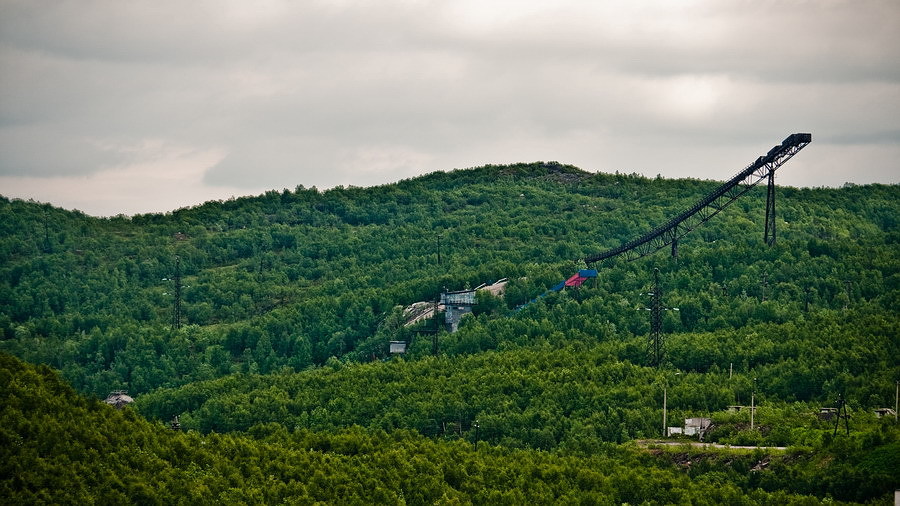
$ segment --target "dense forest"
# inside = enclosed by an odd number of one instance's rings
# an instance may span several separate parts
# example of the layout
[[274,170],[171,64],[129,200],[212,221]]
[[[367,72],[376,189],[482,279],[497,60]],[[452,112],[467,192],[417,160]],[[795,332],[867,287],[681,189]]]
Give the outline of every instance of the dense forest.
[[[806,189],[778,187],[777,244],[762,243],[765,189],[755,189],[681,241],[677,259],[663,251],[633,262],[611,260],[597,266],[600,276],[579,287],[530,301],[583,266],[579,259],[636,237],[694,204],[719,183],[585,172],[570,166],[544,162],[436,173],[380,187],[282,190],[158,214],[97,218],[32,202],[0,198],[0,350],[3,357],[3,494],[24,501],[155,501],[432,503],[437,502],[676,502],[743,503],[889,500],[900,483],[900,432],[893,417],[877,418],[873,409],[893,406],[900,369],[900,228],[900,186],[877,185]],[[436,322],[404,326],[403,307],[508,277],[505,297],[479,292],[473,315],[463,319],[459,332],[426,333]],[[670,424],[701,415],[714,421],[705,440],[722,444],[789,447],[769,452],[656,447],[646,440],[661,437],[664,389]],[[659,269],[666,311],[664,364],[650,368],[647,356],[647,296],[655,268]],[[851,414],[848,432],[817,415],[841,397]],[[120,412],[96,402],[113,390],[127,390],[137,402]],[[387,353],[391,340],[409,343],[403,357]],[[727,408],[758,404],[752,429],[749,412]],[[177,414],[185,433],[163,428]]]

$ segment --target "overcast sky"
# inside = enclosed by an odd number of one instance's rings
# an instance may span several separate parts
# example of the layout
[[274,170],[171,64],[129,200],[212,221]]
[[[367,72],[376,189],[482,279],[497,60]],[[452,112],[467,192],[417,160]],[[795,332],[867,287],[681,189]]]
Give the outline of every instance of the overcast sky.
[[273,189],[382,184],[429,172],[489,164],[555,160],[591,171],[619,171],[726,180],[792,132],[812,132],[813,143],[778,171],[778,184],[798,186],[838,186],[847,181],[900,183],[900,4],[897,0],[809,1],[728,0],[654,1],[327,0],[93,1],[0,0],[0,195],[28,198],[100,216],[160,211]]

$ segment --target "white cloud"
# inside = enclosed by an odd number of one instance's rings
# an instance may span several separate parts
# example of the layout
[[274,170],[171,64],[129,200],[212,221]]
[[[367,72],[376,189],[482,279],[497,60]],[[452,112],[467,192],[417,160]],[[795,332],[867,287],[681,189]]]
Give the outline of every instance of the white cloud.
[[246,193],[248,189],[209,185],[203,182],[203,173],[220,160],[224,155],[218,151],[194,152],[188,149],[166,147],[159,144],[142,148],[154,153],[146,157],[150,160],[116,168],[105,169],[86,175],[40,177],[30,176],[0,176],[0,187],[13,190],[3,195],[13,198],[32,199],[42,202],[50,202],[71,209],[78,209],[93,215],[110,216],[124,213],[129,215],[167,210],[196,205],[209,200],[225,199]]

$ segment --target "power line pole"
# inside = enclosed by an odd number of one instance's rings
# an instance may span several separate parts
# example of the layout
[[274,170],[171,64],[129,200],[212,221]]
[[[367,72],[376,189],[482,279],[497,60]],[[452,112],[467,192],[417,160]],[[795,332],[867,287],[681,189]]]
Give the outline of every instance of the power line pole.
[[755,391],[751,393],[751,420],[750,427],[751,431],[754,430],[754,426],[755,404]]
[[755,410],[755,399],[756,381],[756,377],[753,380],[753,388],[751,394],[751,415],[750,413],[751,418],[750,427],[751,431],[754,430]]
[[173,280],[174,282],[174,297],[173,320],[173,328],[177,330],[181,328],[181,280],[180,257],[176,255],[175,260],[175,271]]
[[433,305],[433,310],[432,312],[434,329],[432,335],[432,355],[437,356],[439,352],[439,345],[438,336],[440,329],[440,324],[438,318],[439,298],[436,298]]
[[642,309],[650,311],[651,331],[648,341],[648,360],[650,365],[658,367],[662,364],[664,341],[662,333],[662,321],[661,316],[663,311],[668,310],[678,311],[680,308],[671,308],[663,307],[661,300],[661,289],[659,283],[659,269],[654,267],[654,280],[652,291],[645,294],[651,296],[650,307]]
[[839,395],[836,403],[837,411],[835,419],[835,424],[833,436],[837,435],[838,430],[841,419],[845,421],[846,434],[849,436],[849,416],[847,412],[846,403],[843,395]]
[[51,239],[50,241],[49,224],[50,220],[47,212],[45,208],[44,213],[44,217],[43,224],[44,232],[43,253],[52,253],[53,249]]
[[663,437],[668,437],[667,430],[667,385],[664,385],[663,411]]
[[[668,437],[667,414],[667,395],[668,379],[666,378],[664,382],[664,387],[663,410],[663,437]],[[680,375],[680,372],[676,372],[675,375],[676,377]]]
[[654,268],[654,282],[651,293],[647,294],[651,296],[650,307],[644,309],[650,311],[651,329],[650,338],[648,344],[648,352],[650,365],[659,367],[662,361],[663,346],[661,330],[661,314],[662,308],[660,299],[659,274],[659,268]]
[[844,280],[845,289],[847,297],[847,300],[843,308],[844,310],[848,309],[851,297],[852,281],[848,279]]

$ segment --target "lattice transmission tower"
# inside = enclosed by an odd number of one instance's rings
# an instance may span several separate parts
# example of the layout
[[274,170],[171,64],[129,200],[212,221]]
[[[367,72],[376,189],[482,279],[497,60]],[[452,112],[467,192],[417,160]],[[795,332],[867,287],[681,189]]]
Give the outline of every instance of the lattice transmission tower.
[[651,291],[644,294],[650,296],[650,303],[648,307],[642,309],[650,312],[650,317],[651,329],[647,344],[648,362],[651,366],[659,367],[662,363],[664,355],[664,336],[662,330],[662,316],[663,312],[668,310],[679,311],[679,308],[662,306],[662,290],[659,281],[659,269],[654,267],[654,281]]

